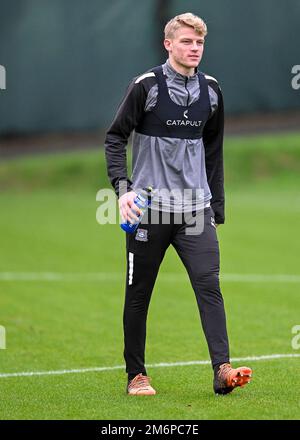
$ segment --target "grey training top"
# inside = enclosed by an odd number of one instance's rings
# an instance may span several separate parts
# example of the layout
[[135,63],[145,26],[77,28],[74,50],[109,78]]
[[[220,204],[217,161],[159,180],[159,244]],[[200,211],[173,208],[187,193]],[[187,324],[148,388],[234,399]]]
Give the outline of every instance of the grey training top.
[[[177,212],[189,211],[197,209],[202,205],[209,206],[209,202],[212,196],[208,185],[205,164],[205,153],[202,139],[183,139],[149,136],[134,132],[133,139],[132,185],[133,189],[141,188],[151,184],[155,189],[151,207],[155,209]],[[170,97],[176,104],[184,106],[191,104],[200,98],[199,82],[197,73],[189,77],[177,73],[167,61],[163,66],[163,71],[165,75]],[[144,109],[146,112],[151,110],[156,104],[158,92],[158,87],[156,83],[149,91]],[[216,110],[218,103],[218,97],[215,91],[209,86],[209,94],[212,110]],[[135,80],[135,84],[146,77],[143,75]],[[171,190],[173,198],[168,197]]]
[[[130,83],[106,136],[105,145],[105,151],[109,178],[118,196],[120,184],[125,184],[127,190],[140,188],[151,185],[155,188],[152,204],[153,209],[159,209],[178,212],[195,210],[200,206],[211,204],[215,215],[216,223],[224,223],[224,182],[223,159],[223,145],[224,111],[222,93],[215,78],[205,75],[208,85],[208,89],[211,112],[210,116],[204,127],[202,139],[182,139],[171,137],[150,136],[135,132],[135,129],[143,119],[146,112],[151,111],[157,102],[158,92],[158,87],[155,73],[150,70],[137,77]],[[170,98],[175,103],[181,106],[189,106],[202,96],[197,73],[189,77],[182,75],[175,71],[167,60],[162,66]],[[127,174],[126,147],[129,136],[133,131],[133,147],[132,174],[130,179]],[[165,196],[165,192],[173,192],[173,197]],[[184,191],[188,192],[184,199]],[[204,193],[201,199],[201,189]]]

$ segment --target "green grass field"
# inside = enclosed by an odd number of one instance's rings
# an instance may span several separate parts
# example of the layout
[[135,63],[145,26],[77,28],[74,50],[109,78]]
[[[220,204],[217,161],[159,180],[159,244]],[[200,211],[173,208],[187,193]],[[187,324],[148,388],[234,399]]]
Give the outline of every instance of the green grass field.
[[[212,391],[212,371],[210,365],[152,366],[147,369],[158,394],[150,397],[130,397],[125,394],[125,369],[118,369],[62,374],[4,377],[4,373],[41,372],[119,366],[123,365],[122,313],[124,297],[125,263],[125,237],[118,225],[99,225],[96,221],[96,190],[108,186],[103,151],[89,151],[85,153],[46,155],[6,161],[0,164],[0,247],[0,324],[6,328],[6,349],[0,350],[0,419],[299,419],[300,357],[236,362],[232,365],[247,364],[254,369],[252,384],[225,397],[216,397]],[[221,285],[225,302],[232,358],[281,354],[300,355],[300,351],[292,348],[292,327],[300,324],[300,275],[299,266],[300,244],[298,227],[300,220],[300,134],[227,139],[225,150],[226,176],[226,224],[218,228],[221,252]],[[185,362],[209,359],[193,292],[177,254],[170,248],[163,263],[153,294],[149,312],[146,364]]]

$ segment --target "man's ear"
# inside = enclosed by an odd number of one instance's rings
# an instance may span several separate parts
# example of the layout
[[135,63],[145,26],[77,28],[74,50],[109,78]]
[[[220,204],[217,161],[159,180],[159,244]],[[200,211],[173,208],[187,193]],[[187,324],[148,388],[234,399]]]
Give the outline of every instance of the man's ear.
[[172,45],[172,41],[169,39],[165,39],[164,42],[164,46],[167,51],[170,52]]

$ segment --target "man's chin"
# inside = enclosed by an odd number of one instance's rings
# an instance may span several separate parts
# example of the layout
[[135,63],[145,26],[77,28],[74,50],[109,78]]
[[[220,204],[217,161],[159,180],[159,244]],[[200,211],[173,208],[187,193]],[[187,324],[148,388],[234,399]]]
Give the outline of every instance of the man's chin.
[[196,60],[188,60],[186,64],[186,67],[190,67],[190,68],[194,67],[194,68],[198,67],[198,66],[200,62],[200,60],[198,59]]

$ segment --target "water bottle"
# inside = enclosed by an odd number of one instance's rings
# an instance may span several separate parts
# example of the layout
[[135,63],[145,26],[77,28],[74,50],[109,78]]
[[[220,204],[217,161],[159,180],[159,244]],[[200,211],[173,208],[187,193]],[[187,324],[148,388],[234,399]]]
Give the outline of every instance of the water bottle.
[[138,216],[138,220],[134,221],[134,223],[127,221],[121,224],[121,228],[126,232],[132,233],[136,230],[142,219],[146,211],[147,207],[151,204],[151,200],[150,196],[151,196],[152,187],[150,186],[146,188],[143,188],[143,190],[139,192],[134,200],[135,205],[142,211],[140,215],[137,215],[135,211],[133,212]]

